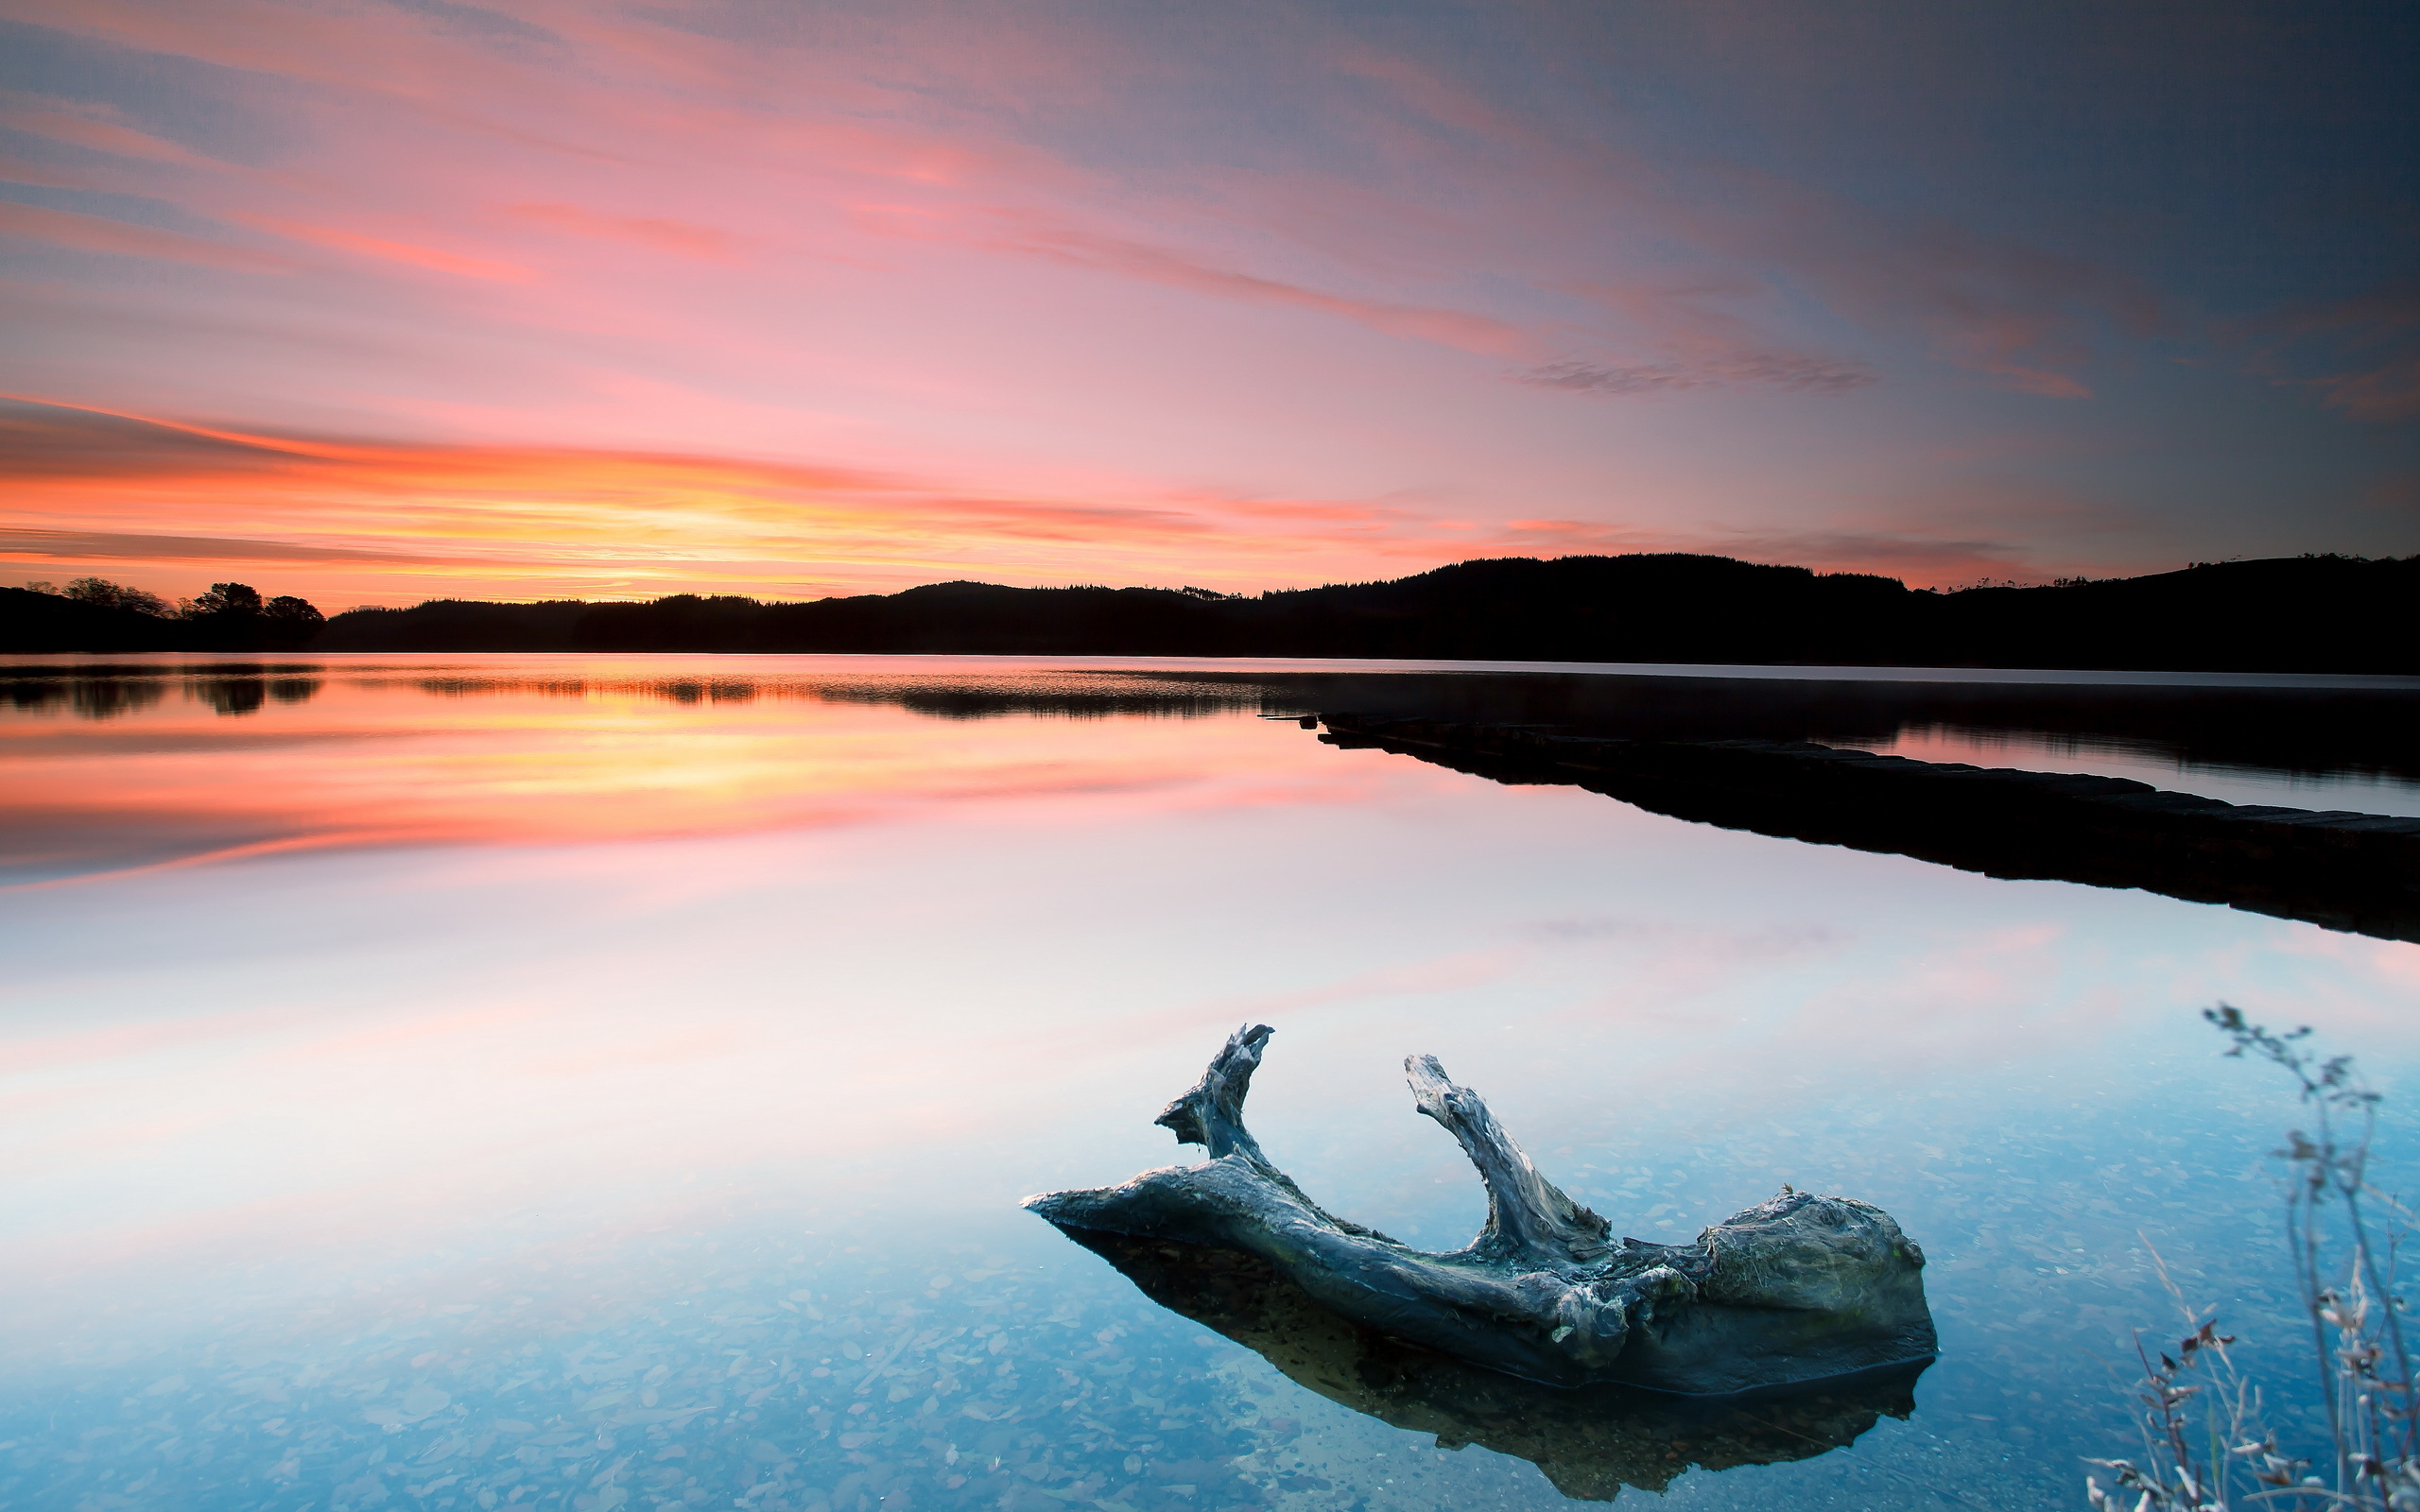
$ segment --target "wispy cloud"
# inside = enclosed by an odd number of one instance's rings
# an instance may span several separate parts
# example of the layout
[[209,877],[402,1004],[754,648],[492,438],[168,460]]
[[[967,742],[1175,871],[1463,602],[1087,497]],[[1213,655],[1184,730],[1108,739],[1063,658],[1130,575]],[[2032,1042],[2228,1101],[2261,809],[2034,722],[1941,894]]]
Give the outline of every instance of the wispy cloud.
[[83,101],[71,107],[60,102],[0,96],[0,126],[95,152],[188,167],[216,168],[225,165],[179,143],[136,129],[114,108]]
[[2256,363],[2259,369],[2281,376],[2312,362],[2323,369],[2312,376],[2289,379],[2319,391],[2329,405],[2363,421],[2390,424],[2420,419],[2420,282],[2401,282],[2349,299],[2289,310],[2266,322]]
[[[1339,45],[1337,64],[1384,91],[1419,136],[1399,150],[1426,162],[1458,160],[1457,183],[1478,197],[1533,266],[1552,267],[1557,236],[1661,246],[1651,260],[1687,268],[1687,277],[1630,282],[1609,304],[1664,335],[1708,332],[1706,285],[1770,306],[1791,294],[1819,301],[1828,314],[1886,340],[1919,342],[1925,354],[2034,394],[2079,398],[2088,390],[2081,375],[2106,330],[2138,339],[2158,330],[2169,317],[2153,288],[2116,268],[1949,220],[1876,207],[1849,195],[1708,154],[1673,165],[1582,132],[1512,101],[1492,99],[1410,56],[1384,53],[1357,39]],[[1729,316],[1726,345],[1758,351],[1754,317]]]
[[[2209,461],[2171,374],[2240,376],[2187,298],[2112,236],[2081,236],[2027,174],[2035,163],[1974,144],[1975,180],[1788,138],[1778,116],[1706,125],[1738,77],[1793,85],[1797,60],[1725,24],[1721,79],[1687,46],[1668,92],[1625,92],[1605,70],[1645,21],[1599,8],[1366,18],[1299,4],[1241,14],[922,9],[916,0],[842,25],[752,7],[515,1],[299,9],[273,0],[22,0],[11,10],[78,62],[80,95],[0,94],[26,188],[0,235],[48,249],[9,291],[23,310],[0,345],[6,386],[130,416],[118,432],[21,435],[8,512],[31,529],[290,543],[532,563],[511,585],[635,593],[695,584],[896,586],[927,576],[1219,581],[1241,588],[1368,575],[1561,539],[2022,574],[2105,543],[2114,513],[2164,514],[2151,560],[2219,551],[2211,521],[2253,520],[2226,551],[2357,515],[2371,463],[2342,461],[2342,420],[2407,424],[2420,409],[2402,304],[2319,302],[2246,340],[2272,358],[2230,403],[2302,415],[2301,453]],[[1960,511],[2009,480],[2074,472],[2075,514],[1985,523]],[[211,416],[254,439],[130,438],[142,416]]]
[[0,236],[44,243],[81,251],[163,260],[236,271],[277,274],[295,271],[300,265],[290,257],[94,215],[0,200]]
[[740,244],[735,236],[715,228],[670,218],[609,215],[568,204],[549,203],[522,203],[510,206],[508,213],[518,219],[562,232],[598,240],[635,244],[648,249],[716,261],[731,261]]
[[1746,355],[1694,364],[1674,361],[1624,364],[1603,364],[1571,360],[1541,365],[1517,373],[1518,380],[1531,385],[1607,397],[1634,397],[1721,387],[1768,388],[1789,392],[1839,394],[1877,383],[1879,375],[1866,364],[1776,352]]
[[175,561],[341,562],[375,562],[444,561],[452,558],[278,541],[206,537],[41,529],[0,524],[0,557],[65,560],[116,559]]
[[1215,264],[1146,242],[1054,224],[1033,215],[996,207],[942,214],[885,206],[859,211],[859,222],[886,233],[948,241],[1031,256],[1224,300],[1298,309],[1352,321],[1392,335],[1490,356],[1517,357],[1535,352],[1539,339],[1516,323],[1464,310],[1353,296]]
[[331,597],[416,600],[437,591],[504,596],[636,596],[698,587],[793,596],[891,590],[961,576],[1019,583],[1217,581],[1240,590],[1391,576],[1477,556],[1692,551],[1953,582],[2024,571],[2022,548],[2012,541],[1949,537],[1916,526],[1823,531],[1700,525],[1687,528],[1549,517],[1474,524],[1380,499],[1250,497],[1196,490],[1119,498],[973,492],[914,475],[734,457],[564,449],[497,448],[260,435],[18,403],[0,406],[0,479],[11,480],[15,520],[0,526],[0,554],[38,561],[151,562],[255,561],[318,569]]
[[[1152,580],[1184,575],[1266,577],[1306,561],[1362,567],[1373,539],[1416,537],[1423,521],[1383,502],[1236,499],[1198,490],[1140,498],[975,491],[910,474],[740,457],[564,448],[485,447],[254,434],[22,402],[0,405],[0,477],[11,485],[0,552],[44,560],[263,560],[343,566],[342,583],[366,584],[381,565],[416,567],[382,588],[388,597],[426,597],[427,566],[443,566],[466,590],[510,581],[521,595],[568,587],[616,597],[736,578],[756,592],[865,592],[971,575],[1022,582]],[[1453,549],[1440,539],[1428,555],[1448,560]]]
[[506,262],[334,227],[313,225],[284,218],[240,214],[235,217],[274,234],[347,253],[458,277],[495,282],[526,282],[533,276],[528,269]]

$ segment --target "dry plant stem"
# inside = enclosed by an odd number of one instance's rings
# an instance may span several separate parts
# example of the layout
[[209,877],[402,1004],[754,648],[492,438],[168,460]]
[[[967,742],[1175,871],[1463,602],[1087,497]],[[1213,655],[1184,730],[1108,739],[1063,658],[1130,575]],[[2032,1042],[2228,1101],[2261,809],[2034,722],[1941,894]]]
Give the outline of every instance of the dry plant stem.
[[[2296,1286],[2308,1316],[2328,1440],[2326,1479],[2308,1474],[2312,1462],[2279,1453],[2275,1435],[2261,1428],[2258,1393],[2238,1374],[2212,1320],[2184,1302],[2162,1263],[2160,1274],[2194,1329],[2172,1356],[2136,1346],[2143,1368],[2145,1465],[2108,1460],[2121,1495],[2137,1495],[2136,1512],[2221,1512],[2231,1505],[2295,1512],[2420,1512],[2420,1422],[2396,1285],[2406,1212],[2398,1201],[2367,1181],[2379,1096],[2360,1083],[2347,1056],[2322,1059],[2303,1045],[2310,1030],[2273,1033],[2222,1004],[2204,1016],[2234,1041],[2228,1055],[2269,1060],[2291,1074],[2311,1115],[2310,1132],[2295,1129],[2276,1155],[2290,1163],[2285,1216]],[[2087,1496],[2097,1509],[2123,1512],[2119,1503],[2088,1478]],[[2195,1448],[2187,1405],[2199,1397],[2205,1445]]]

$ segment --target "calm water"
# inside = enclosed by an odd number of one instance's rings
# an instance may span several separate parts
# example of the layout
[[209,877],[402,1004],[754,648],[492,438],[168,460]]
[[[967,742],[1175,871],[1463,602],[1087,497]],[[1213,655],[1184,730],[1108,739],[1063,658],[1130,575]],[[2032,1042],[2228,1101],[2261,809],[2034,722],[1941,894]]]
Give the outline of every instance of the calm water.
[[[2290,1415],[2299,1381],[2267,1151],[2295,1111],[2275,1077],[2221,1057],[2196,1012],[2221,998],[2358,1053],[2391,1098],[2385,1165],[2420,1160],[2400,1112],[2420,1059],[2420,949],[2147,895],[2021,882],[1686,824],[1570,788],[1501,786],[1374,750],[1338,751],[1284,719],[1338,690],[1332,670],[878,658],[326,658],[256,670],[163,658],[142,675],[22,674],[0,711],[0,882],[6,882],[0,1187],[0,1505],[34,1508],[1108,1509],[1545,1507],[1567,1501],[1501,1434],[1457,1450],[1345,1405],[1175,1312],[1014,1206],[1028,1192],[1111,1181],[1183,1156],[1150,1121],[1240,1021],[1279,1027],[1251,1108],[1270,1153],[1332,1209],[1432,1248],[1467,1239],[1484,1201],[1449,1137],[1411,1112],[1397,1066],[1421,1050],[1481,1091],[1548,1173],[1633,1234],[1673,1242],[1788,1182],[1879,1202],[1924,1246],[1944,1350],[1904,1419],[1884,1415],[1845,1448],[1731,1468],[1682,1433],[1659,1466],[1598,1465],[1684,1507],[2074,1506],[2086,1454],[2124,1453],[2129,1329],[2172,1327],[2152,1251],[2192,1301],[2216,1304]],[[1970,719],[1800,732],[2030,752],[2298,789],[2297,802],[2377,809],[2409,793],[2407,751],[2209,765],[2224,718],[2187,737]]]

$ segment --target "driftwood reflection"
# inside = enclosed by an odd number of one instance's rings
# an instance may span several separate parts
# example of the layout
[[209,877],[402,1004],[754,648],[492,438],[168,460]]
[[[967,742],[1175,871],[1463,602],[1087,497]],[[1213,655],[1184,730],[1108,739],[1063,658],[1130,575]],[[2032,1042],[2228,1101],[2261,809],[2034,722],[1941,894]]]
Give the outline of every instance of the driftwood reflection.
[[1913,1385],[1929,1360],[1784,1389],[1718,1398],[1679,1397],[1612,1384],[1568,1390],[1530,1383],[1404,1344],[1350,1324],[1316,1302],[1265,1262],[1232,1251],[1064,1228],[1065,1235],[1099,1254],[1153,1300],[1259,1353],[1293,1381],[1329,1400],[1399,1428],[1434,1435],[1442,1449],[1474,1444],[1535,1463],[1563,1495],[1582,1500],[1613,1501],[1625,1486],[1660,1493],[1689,1468],[1711,1470],[1811,1458],[1854,1442],[1883,1418],[1907,1418],[1914,1409]]

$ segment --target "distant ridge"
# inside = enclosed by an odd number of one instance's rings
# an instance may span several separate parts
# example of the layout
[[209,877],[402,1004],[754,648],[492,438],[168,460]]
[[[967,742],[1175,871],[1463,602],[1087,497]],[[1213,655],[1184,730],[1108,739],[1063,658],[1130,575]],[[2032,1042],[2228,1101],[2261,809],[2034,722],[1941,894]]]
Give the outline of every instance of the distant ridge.
[[[2400,673],[2420,673],[2420,560],[2321,556],[2207,564],[2151,576],[2025,588],[1912,591],[1895,579],[1689,555],[1478,559],[1390,581],[1225,597],[1197,590],[1010,587],[954,581],[890,593],[784,604],[682,594],[643,604],[430,602],[406,610],[356,610],[333,617],[307,648],[327,651],[658,651],[1149,655]],[[0,650],[230,649],[195,643],[188,627],[138,615],[65,618],[63,600],[0,589]]]

